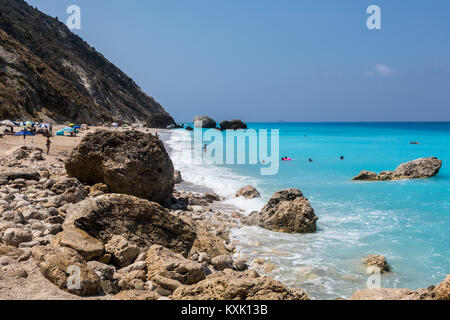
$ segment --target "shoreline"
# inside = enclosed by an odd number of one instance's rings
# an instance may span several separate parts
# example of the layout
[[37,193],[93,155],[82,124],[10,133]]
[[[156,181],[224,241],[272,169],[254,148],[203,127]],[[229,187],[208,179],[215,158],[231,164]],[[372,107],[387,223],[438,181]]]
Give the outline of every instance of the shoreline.
[[[202,263],[203,267],[208,268],[213,275],[220,277],[226,276],[220,269],[214,270],[217,262],[211,262],[211,257],[232,256],[232,261],[226,262],[227,268],[238,269],[244,278],[250,275],[243,271],[250,267],[250,273],[255,270],[263,276],[271,273],[265,271],[273,270],[274,266],[261,257],[249,262],[248,256],[241,250],[233,231],[240,230],[244,226],[241,220],[241,215],[237,206],[233,206],[228,203],[223,203],[224,199],[211,192],[212,190],[200,185],[185,182],[175,186],[173,208],[167,207],[172,215],[194,225],[198,236],[198,240],[187,258],[191,261]],[[77,139],[66,137],[61,137],[49,157],[45,156],[36,161],[19,160],[21,168],[29,170],[39,170],[48,177],[37,182],[15,181],[4,182],[1,189],[2,199],[10,199],[12,195],[16,194],[30,206],[42,209],[42,203],[51,203],[56,200],[55,196],[48,197],[47,191],[41,192],[35,190],[41,190],[48,180],[65,181],[66,175],[63,162],[70,150],[76,146]],[[0,257],[6,262],[4,277],[0,277],[0,281],[5,290],[19,287],[28,288],[35,282],[45,286],[44,290],[32,295],[38,299],[53,297],[72,299],[83,299],[85,298],[70,296],[66,291],[55,291],[49,282],[43,285],[44,280],[30,258],[31,248],[37,245],[44,245],[53,243],[53,239],[62,229],[56,229],[45,236],[37,233],[29,244],[18,246],[21,248],[15,250],[23,255],[28,253],[28,259],[22,262],[12,262],[11,258]],[[7,168],[8,157],[12,154],[2,151],[12,146],[21,149],[22,137],[10,137],[7,144],[2,144],[1,157],[3,169]],[[30,293],[17,291],[6,292],[0,289],[0,298],[6,299],[29,298]],[[70,196],[69,202],[62,206],[54,204],[64,219],[71,216],[72,204],[75,194]],[[0,231],[4,232],[13,226],[22,228],[22,222],[11,224],[8,212],[0,222]],[[84,188],[89,193],[85,199],[98,199],[94,197],[102,197],[103,192],[95,191],[92,186],[80,187],[79,192]],[[152,132],[159,132],[161,139],[170,138],[174,131],[166,130],[157,130]],[[33,218],[33,225],[25,226],[25,230],[30,227],[37,231],[44,224]],[[26,280],[17,278],[14,272],[20,270],[31,276]],[[151,298],[167,296],[168,292],[161,289],[156,297],[152,291]],[[102,296],[87,299],[115,299],[112,295]],[[420,297],[429,299],[430,293],[420,292]],[[260,233],[265,233],[266,237],[272,235],[271,231],[261,229]],[[206,262],[202,260],[208,252],[212,255]],[[283,252],[273,249],[271,254],[283,254]],[[64,187],[62,196],[67,193],[68,188]],[[31,151],[37,149],[27,145]],[[3,201],[2,206],[10,206]],[[14,188],[25,191],[16,192]],[[37,191],[39,195],[44,198],[37,198]],[[302,290],[295,287],[291,290]],[[84,137],[83,132],[78,139]],[[184,199],[188,199],[187,206]],[[139,291],[138,295],[145,294]],[[413,294],[417,298],[415,290]],[[53,219],[49,217],[45,219]],[[272,279],[269,275],[268,279]]]

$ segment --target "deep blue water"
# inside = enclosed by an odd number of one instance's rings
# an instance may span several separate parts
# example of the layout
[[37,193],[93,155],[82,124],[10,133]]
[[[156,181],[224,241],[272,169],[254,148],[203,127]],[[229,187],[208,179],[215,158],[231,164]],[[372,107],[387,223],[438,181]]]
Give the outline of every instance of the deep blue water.
[[[450,270],[450,123],[249,123],[249,129],[280,129],[280,156],[290,156],[294,161],[280,163],[279,173],[272,176],[260,176],[259,165],[222,165],[218,166],[192,165],[175,156],[174,164],[181,169],[186,179],[198,184],[203,184],[230,198],[238,187],[253,183],[260,191],[263,198],[247,203],[241,200],[231,200],[237,205],[250,210],[260,208],[276,190],[287,188],[299,188],[310,201],[318,217],[318,232],[306,235],[291,235],[272,232],[258,228],[244,228],[234,233],[240,241],[240,252],[248,258],[263,257],[277,268],[269,274],[290,285],[306,289],[313,298],[332,299],[339,296],[348,297],[356,290],[366,287],[367,275],[361,261],[367,254],[378,253],[385,255],[393,270],[391,274],[382,276],[382,287],[406,287],[414,289],[435,284],[443,280]],[[444,162],[439,175],[429,179],[385,182],[357,182],[350,180],[363,169],[375,171],[393,170],[401,163],[415,159],[434,155]],[[420,145],[411,145],[409,141],[419,141]]]

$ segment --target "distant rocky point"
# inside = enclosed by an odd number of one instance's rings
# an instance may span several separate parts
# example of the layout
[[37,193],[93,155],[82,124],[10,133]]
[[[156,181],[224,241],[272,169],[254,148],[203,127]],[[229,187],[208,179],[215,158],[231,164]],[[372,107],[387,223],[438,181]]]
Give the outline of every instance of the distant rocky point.
[[400,165],[393,171],[383,171],[378,174],[374,172],[365,170],[362,171],[355,177],[351,180],[374,181],[388,181],[392,180],[415,179],[423,179],[432,177],[439,173],[439,171],[442,165],[442,161],[434,157],[429,157],[427,158],[422,158],[407,162]]
[[22,0],[2,0],[0,4],[0,119],[43,121],[53,123],[74,122],[95,125],[99,123],[123,121],[130,123],[143,123],[151,127],[164,128],[175,123],[173,119],[156,100],[144,93],[134,81],[78,36],[70,31],[65,24],[35,9]]

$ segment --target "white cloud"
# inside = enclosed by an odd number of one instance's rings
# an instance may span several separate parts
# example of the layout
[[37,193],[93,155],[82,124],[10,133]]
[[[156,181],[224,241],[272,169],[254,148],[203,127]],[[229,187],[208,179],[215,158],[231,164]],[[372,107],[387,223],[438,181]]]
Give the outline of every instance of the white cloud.
[[395,70],[392,68],[386,65],[382,64],[378,64],[374,66],[369,70],[365,70],[364,72],[364,76],[368,77],[381,76],[386,77],[391,76],[396,74]]

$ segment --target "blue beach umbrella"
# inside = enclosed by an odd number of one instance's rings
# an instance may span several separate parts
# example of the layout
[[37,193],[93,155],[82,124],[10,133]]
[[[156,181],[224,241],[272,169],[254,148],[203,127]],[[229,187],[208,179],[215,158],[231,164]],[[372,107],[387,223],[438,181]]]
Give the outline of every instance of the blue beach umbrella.
[[14,136],[33,136],[36,135],[32,132],[26,131],[21,131],[19,132],[14,134]]

